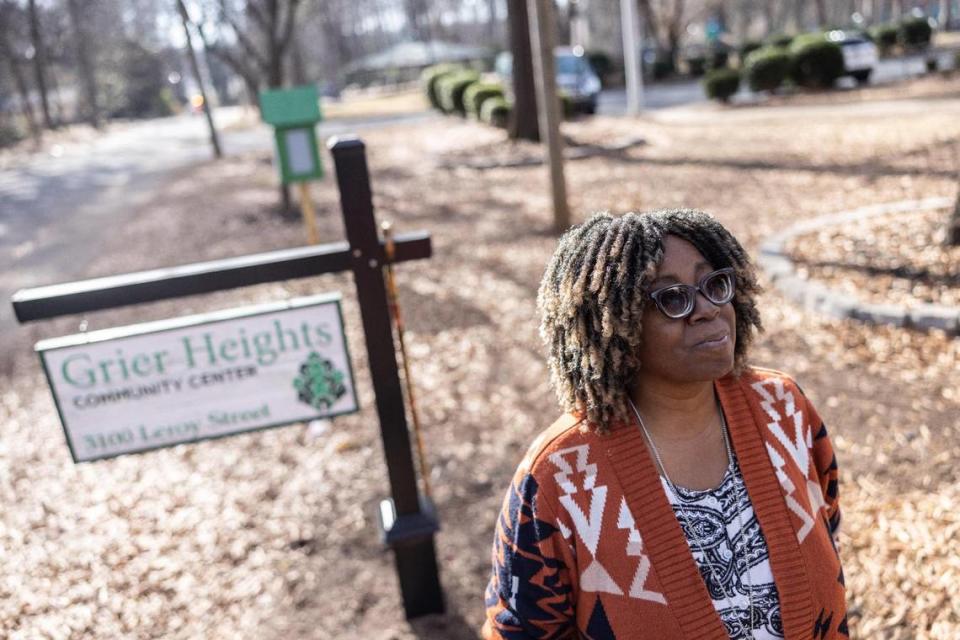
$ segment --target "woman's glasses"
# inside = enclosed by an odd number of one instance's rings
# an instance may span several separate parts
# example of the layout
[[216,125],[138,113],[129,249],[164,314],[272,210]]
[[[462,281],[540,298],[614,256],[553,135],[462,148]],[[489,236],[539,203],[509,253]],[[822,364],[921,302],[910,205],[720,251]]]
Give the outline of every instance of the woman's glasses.
[[649,297],[653,300],[661,312],[671,319],[680,319],[688,317],[695,308],[697,292],[702,293],[706,299],[715,305],[722,305],[731,301],[735,293],[735,270],[731,268],[725,268],[708,273],[700,279],[696,286],[681,284],[674,284],[657,289],[649,293]]

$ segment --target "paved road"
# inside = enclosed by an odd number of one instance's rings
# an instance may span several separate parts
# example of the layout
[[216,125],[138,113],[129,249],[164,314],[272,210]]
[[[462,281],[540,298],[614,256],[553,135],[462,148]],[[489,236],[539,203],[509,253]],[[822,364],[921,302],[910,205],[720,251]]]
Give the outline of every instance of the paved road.
[[[15,325],[9,298],[18,289],[73,280],[82,277],[86,266],[98,254],[102,238],[136,211],[170,172],[209,159],[211,151],[203,118],[185,115],[162,119],[113,125],[106,134],[89,141],[64,143],[47,151],[14,160],[0,174],[0,338]],[[271,149],[272,133],[264,125],[225,131],[222,136],[225,154]],[[422,120],[433,116],[427,113],[352,121],[323,122],[318,131],[320,138],[403,121]],[[216,119],[222,123],[236,122],[241,115],[238,109],[222,109]]]

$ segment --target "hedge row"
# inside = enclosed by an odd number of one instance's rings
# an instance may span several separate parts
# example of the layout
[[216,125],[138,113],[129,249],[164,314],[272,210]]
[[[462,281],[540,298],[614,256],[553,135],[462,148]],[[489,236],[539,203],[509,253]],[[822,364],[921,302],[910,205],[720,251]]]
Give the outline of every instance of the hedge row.
[[870,30],[870,35],[882,52],[889,53],[895,46],[899,45],[906,49],[918,49],[927,47],[931,43],[933,30],[928,19],[924,17],[912,16],[895,23],[888,23],[877,26]]
[[[810,33],[792,37],[780,36],[769,39],[767,45],[757,48],[751,47],[743,59],[742,78],[752,91],[774,91],[788,81],[805,88],[829,88],[845,73],[843,54],[840,46],[827,40],[822,33]],[[725,101],[736,92],[726,94],[733,86],[732,73],[737,75],[737,87],[741,78],[739,72],[732,70],[725,74],[708,76],[705,80],[705,89],[709,97]]]
[[509,116],[510,105],[505,98],[503,87],[498,83],[482,81],[479,72],[458,65],[442,64],[426,68],[420,76],[424,92],[432,107],[447,114],[456,114],[462,117],[471,116],[494,126],[505,127]]

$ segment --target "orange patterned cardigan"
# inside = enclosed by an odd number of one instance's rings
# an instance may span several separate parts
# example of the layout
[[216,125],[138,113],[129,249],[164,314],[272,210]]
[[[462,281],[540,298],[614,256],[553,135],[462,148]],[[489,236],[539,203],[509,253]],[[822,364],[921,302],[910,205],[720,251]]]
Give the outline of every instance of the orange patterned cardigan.
[[[493,554],[493,574],[486,593],[487,618],[482,633],[487,640],[544,638],[729,640],[661,484],[641,433],[635,425],[617,425],[604,437],[586,429],[577,417],[567,414],[539,436],[518,468],[497,523]],[[739,377],[727,376],[715,383],[748,493],[766,539],[774,578],[779,593],[784,634],[788,640],[848,638],[843,571],[834,541],[840,520],[836,462],[824,424],[794,381],[784,374],[766,369],[748,369]]]

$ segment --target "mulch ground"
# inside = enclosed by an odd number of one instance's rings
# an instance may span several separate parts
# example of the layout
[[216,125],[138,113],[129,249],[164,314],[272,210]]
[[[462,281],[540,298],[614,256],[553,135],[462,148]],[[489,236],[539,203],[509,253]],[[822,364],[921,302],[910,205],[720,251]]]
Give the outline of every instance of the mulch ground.
[[[388,488],[353,285],[347,276],[325,276],[89,315],[91,329],[327,291],[340,290],[363,410],[319,434],[296,426],[83,465],[72,465],[54,409],[30,346],[37,338],[76,332],[76,317],[23,327],[18,345],[10,345],[0,400],[0,499],[5,507],[0,518],[0,635],[13,638],[477,638],[494,522],[505,487],[527,444],[557,413],[539,342],[534,302],[538,280],[553,247],[547,176],[543,166],[472,169],[467,161],[488,154],[492,165],[530,154],[530,145],[506,143],[501,132],[459,120],[447,119],[366,134],[378,217],[394,221],[398,231],[429,230],[435,256],[397,269],[436,500],[443,525],[437,545],[449,614],[408,623],[403,621],[392,557],[379,543],[374,509]],[[841,466],[844,559],[854,637],[899,639],[960,637],[960,602],[950,594],[960,578],[960,390],[960,339],[826,319],[803,312],[769,288],[761,301],[765,331],[752,356],[753,362],[793,373],[829,424]],[[860,103],[726,109],[709,106],[664,112],[632,121],[598,118],[566,125],[565,134],[580,144],[615,149],[567,163],[570,207],[579,221],[594,210],[624,211],[684,205],[713,212],[753,252],[764,238],[796,220],[871,204],[956,194],[956,148],[960,133],[960,80],[940,79],[940,95]],[[267,157],[245,155],[181,173],[130,224],[117,230],[89,275],[103,275],[299,245],[303,236],[299,223],[277,216],[274,172]],[[329,179],[314,188],[324,242],[343,239],[334,181]],[[616,143],[639,138],[646,143],[620,149]]]

